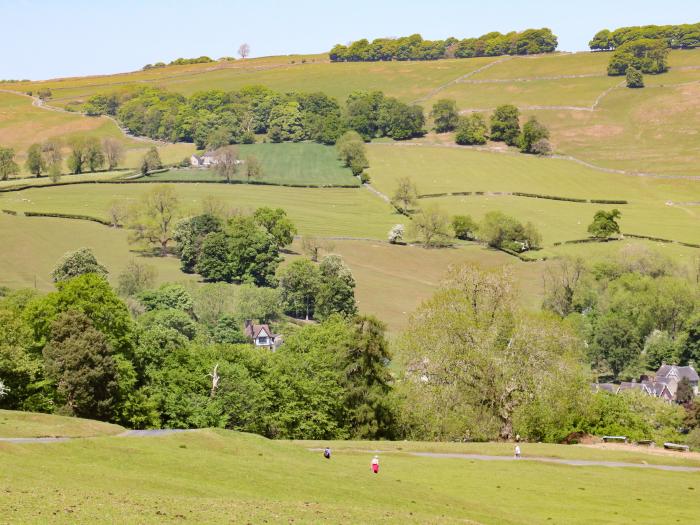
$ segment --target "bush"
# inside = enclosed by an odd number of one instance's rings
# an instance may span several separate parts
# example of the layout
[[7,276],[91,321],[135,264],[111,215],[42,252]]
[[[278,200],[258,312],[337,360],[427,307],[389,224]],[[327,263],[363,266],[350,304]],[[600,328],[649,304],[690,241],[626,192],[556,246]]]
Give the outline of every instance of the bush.
[[627,68],[626,75],[626,86],[629,88],[644,88],[644,83],[643,76],[642,72],[634,67],[631,66]]
[[541,236],[535,227],[532,223],[522,224],[512,217],[506,215],[498,211],[494,211],[486,214],[482,222],[479,226],[479,238],[494,248],[503,249],[518,253],[534,249],[538,249],[541,245]]
[[456,237],[462,240],[474,240],[478,229],[478,225],[469,215],[457,215],[452,218],[452,227]]
[[520,137],[520,149],[522,153],[539,154],[548,154],[551,150],[548,140],[549,136],[549,130],[534,117],[531,117],[523,127]]

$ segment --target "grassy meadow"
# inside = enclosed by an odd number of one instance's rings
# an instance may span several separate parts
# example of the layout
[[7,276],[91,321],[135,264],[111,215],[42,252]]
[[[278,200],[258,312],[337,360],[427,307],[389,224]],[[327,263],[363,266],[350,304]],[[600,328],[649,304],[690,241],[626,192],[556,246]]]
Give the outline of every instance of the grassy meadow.
[[[256,181],[261,183],[319,186],[360,186],[359,179],[353,176],[349,168],[343,166],[337,157],[337,153],[334,147],[311,143],[283,143],[277,144],[267,143],[267,144],[236,145],[241,160],[254,155],[260,162],[263,174]],[[219,181],[223,180],[213,170],[203,169],[180,169],[149,175],[148,180],[175,181]],[[233,180],[246,181],[245,164],[242,164]]]
[[623,232],[695,243],[700,242],[700,231],[697,227],[700,213],[700,182],[694,180],[644,177],[603,172],[561,159],[482,151],[465,147],[448,147],[420,145],[402,147],[383,144],[368,147],[372,184],[385,194],[393,195],[399,178],[409,177],[416,183],[419,194],[462,192],[508,193],[517,192],[558,196],[563,198],[627,200],[628,204],[618,205],[566,202],[504,195],[464,196],[451,196],[421,199],[420,206],[435,205],[453,214],[469,214],[479,219],[488,211],[499,210],[525,221],[530,219],[542,232],[545,245],[587,237],[587,228],[596,210],[617,207],[622,211],[621,227]]
[[[360,188],[294,188],[269,186],[184,183],[173,185],[181,203],[183,214],[200,211],[203,198],[215,197],[231,208],[243,210],[253,210],[260,206],[280,207],[285,209],[301,234],[335,237],[354,237],[384,239],[387,233],[399,217],[392,208],[367,190]],[[21,212],[27,211],[81,214],[108,219],[108,209],[111,202],[134,203],[153,188],[152,184],[141,183],[123,184],[107,184],[69,185],[50,188],[32,188],[24,191],[0,194],[0,208]]]
[[[167,521],[271,523],[307,522],[352,523],[452,523],[523,524],[556,523],[645,524],[658,523],[660,500],[680,521],[691,522],[700,510],[697,498],[687,497],[700,489],[698,472],[668,472],[660,470],[558,465],[527,461],[482,461],[411,456],[399,453],[382,453],[380,475],[370,474],[369,461],[373,453],[337,449],[330,462],[306,448],[307,444],[268,441],[262,437],[225,431],[204,430],[168,436],[135,438],[106,437],[48,444],[0,444],[0,488],[3,492],[3,522],[91,523],[96,520],[129,523],[159,523]],[[366,451],[386,444],[359,443]]]

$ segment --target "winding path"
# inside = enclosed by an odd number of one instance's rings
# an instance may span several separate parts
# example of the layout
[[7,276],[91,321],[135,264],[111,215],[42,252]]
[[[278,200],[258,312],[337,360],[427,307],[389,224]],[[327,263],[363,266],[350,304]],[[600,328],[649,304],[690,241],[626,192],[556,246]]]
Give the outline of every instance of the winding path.
[[[681,472],[700,472],[700,467],[666,465],[658,464],[636,463],[613,461],[580,460],[543,457],[538,456],[515,458],[511,456],[502,456],[477,454],[455,453],[413,452],[400,452],[384,450],[375,450],[345,449],[338,452],[356,452],[372,454],[400,454],[418,457],[424,457],[446,459],[459,459],[485,461],[501,461],[499,462],[520,461],[539,462],[565,465],[572,466],[598,466],[618,468],[641,468]],[[319,452],[325,450],[320,448],[311,448],[310,451]]]

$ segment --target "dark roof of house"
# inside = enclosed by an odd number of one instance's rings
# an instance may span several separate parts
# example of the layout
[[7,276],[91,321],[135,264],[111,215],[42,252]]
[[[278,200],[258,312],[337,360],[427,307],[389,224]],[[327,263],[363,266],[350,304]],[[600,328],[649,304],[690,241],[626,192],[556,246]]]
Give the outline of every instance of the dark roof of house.
[[642,383],[632,382],[621,382],[619,386],[619,391],[630,390],[644,390],[644,386]]
[[245,336],[251,339],[257,339],[260,335],[263,330],[265,331],[268,336],[274,339],[276,336],[272,332],[267,324],[255,324],[251,322],[247,321],[244,327],[244,332]]
[[656,380],[664,379],[674,372],[678,375],[679,379],[686,378],[690,381],[699,381],[700,377],[692,366],[663,365],[662,365],[656,373]]

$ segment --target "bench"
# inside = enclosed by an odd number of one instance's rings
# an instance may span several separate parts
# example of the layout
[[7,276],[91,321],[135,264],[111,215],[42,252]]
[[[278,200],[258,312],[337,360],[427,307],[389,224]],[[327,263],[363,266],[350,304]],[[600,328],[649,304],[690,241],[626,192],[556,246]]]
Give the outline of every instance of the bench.
[[618,441],[619,442],[627,443],[627,437],[625,436],[603,436],[602,438],[604,442]]
[[665,443],[664,444],[664,448],[667,449],[680,451],[685,452],[689,451],[689,446],[685,445],[667,442]]
[[641,440],[637,442],[637,445],[644,446],[652,447],[652,449],[656,445],[654,441],[652,440]]

